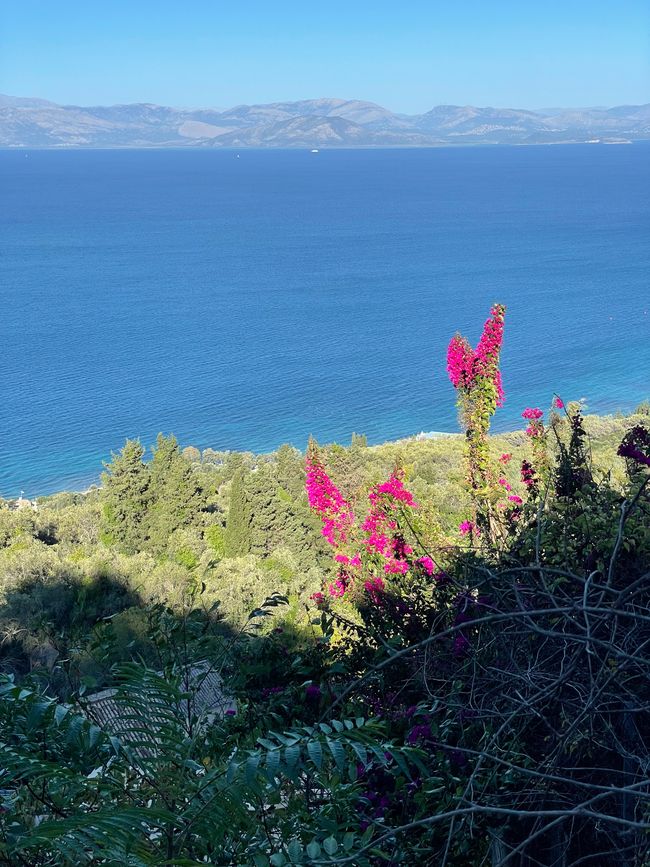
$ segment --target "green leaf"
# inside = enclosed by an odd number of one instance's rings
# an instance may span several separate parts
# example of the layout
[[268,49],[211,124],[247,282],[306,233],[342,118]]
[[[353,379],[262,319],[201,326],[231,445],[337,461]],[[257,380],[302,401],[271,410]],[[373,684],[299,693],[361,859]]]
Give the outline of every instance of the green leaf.
[[338,769],[341,771],[345,768],[346,763],[344,750],[340,742],[327,737],[326,741]]
[[338,842],[332,835],[323,841],[323,848],[327,854],[333,856],[338,850]]
[[321,852],[321,848],[319,843],[314,840],[308,844],[306,849],[308,857],[312,859],[316,859],[320,856]]
[[296,838],[290,841],[287,847],[287,853],[291,859],[292,863],[302,863],[303,850],[301,844]]
[[351,742],[351,746],[354,751],[358,757],[361,763],[364,767],[369,763],[368,754],[366,748],[361,744],[355,742]]
[[280,750],[274,749],[267,754],[266,761],[266,769],[270,779],[274,778],[277,774],[280,764],[280,759],[281,757]]
[[258,738],[257,743],[264,747],[265,749],[270,750],[278,750],[278,744],[264,738]]
[[411,774],[407,764],[404,758],[398,750],[391,750],[390,755],[404,775],[410,780],[411,778]]
[[68,713],[70,709],[62,705],[57,705],[55,710],[54,717],[57,727]]
[[307,746],[307,751],[310,758],[319,771],[322,769],[323,757],[322,746],[319,741],[308,741]]
[[249,784],[255,780],[261,760],[260,754],[255,754],[247,758],[245,768],[245,774],[246,782]]
[[292,770],[297,764],[300,758],[300,748],[297,746],[290,746],[285,749],[284,754],[285,761],[288,768]]

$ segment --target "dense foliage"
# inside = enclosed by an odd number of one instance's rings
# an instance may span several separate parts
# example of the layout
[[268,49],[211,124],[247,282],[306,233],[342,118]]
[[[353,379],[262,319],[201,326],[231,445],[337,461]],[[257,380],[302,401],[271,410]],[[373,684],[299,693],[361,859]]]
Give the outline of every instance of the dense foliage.
[[[646,865],[650,860],[650,440],[645,406],[634,417],[598,419],[556,396],[548,417],[536,406],[522,409],[527,430],[498,437],[489,435],[489,420],[504,398],[498,364],[506,310],[495,304],[475,351],[459,336],[450,345],[447,368],[459,398],[464,435],[371,446],[356,434],[350,447],[310,445],[306,458],[288,445],[267,456],[181,449],[174,438],[160,436],[148,462],[140,443],[128,442],[106,467],[101,489],[42,499],[36,509],[0,507],[0,863],[11,865],[357,865]],[[199,705],[200,686],[188,675],[197,667],[219,676],[237,711]],[[112,689],[113,721],[97,714],[98,689]]]

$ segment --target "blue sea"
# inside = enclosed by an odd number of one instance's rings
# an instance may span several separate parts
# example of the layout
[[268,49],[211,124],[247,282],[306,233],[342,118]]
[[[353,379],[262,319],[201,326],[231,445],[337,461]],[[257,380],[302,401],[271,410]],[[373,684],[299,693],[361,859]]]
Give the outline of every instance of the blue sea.
[[352,431],[365,433],[373,443],[426,431],[456,431],[455,396],[445,372],[446,345],[457,329],[475,342],[493,301],[508,305],[503,363],[506,404],[494,419],[497,430],[516,428],[525,405],[548,406],[554,391],[566,400],[584,398],[593,412],[626,411],[650,396],[650,142],[623,146],[585,145],[404,150],[256,151],[166,150],[0,152],[0,347],[0,496],[34,495],[89,486],[128,436],[151,445],[159,431],[174,432],[183,445],[264,452],[288,441],[303,449],[310,433],[321,441],[348,442]]

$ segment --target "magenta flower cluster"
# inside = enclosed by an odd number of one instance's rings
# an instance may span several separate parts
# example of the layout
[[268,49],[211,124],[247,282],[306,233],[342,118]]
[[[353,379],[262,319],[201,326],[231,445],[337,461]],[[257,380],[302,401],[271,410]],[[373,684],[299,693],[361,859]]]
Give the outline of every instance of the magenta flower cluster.
[[340,572],[334,582],[328,583],[328,591],[330,596],[334,598],[339,598],[343,597],[350,584],[350,577],[343,572]]
[[474,353],[466,339],[459,335],[455,335],[449,343],[447,357],[447,369],[450,380],[455,388],[470,389],[474,380],[474,372],[473,368],[474,358]]
[[403,472],[395,469],[387,481],[374,487],[369,494],[370,510],[361,528],[366,536],[363,543],[368,553],[377,554],[385,559],[384,568],[385,574],[404,574],[409,571],[410,566],[407,559],[413,552],[412,547],[404,542],[398,531],[397,514],[399,508],[415,509],[419,507],[412,495],[405,487],[403,481]]
[[544,437],[544,425],[541,420],[543,417],[543,411],[538,408],[531,408],[529,407],[524,410],[521,416],[529,422],[529,423],[525,431],[526,435],[533,439]]
[[354,515],[350,506],[330,479],[318,459],[308,455],[306,463],[306,487],[310,508],[320,516],[323,525],[322,533],[329,543],[335,547],[345,544],[354,525]]
[[496,303],[491,310],[489,319],[485,322],[483,332],[476,349],[473,350],[466,338],[456,334],[449,343],[447,357],[447,368],[450,380],[456,389],[471,391],[478,379],[486,379],[493,382],[497,397],[497,406],[503,406],[504,398],[501,376],[498,366],[499,357],[503,339],[505,308]]
[[523,460],[521,467],[521,479],[524,485],[529,488],[535,486],[537,482],[536,475],[534,468],[530,462]]
[[374,577],[364,582],[364,588],[370,597],[373,603],[380,604],[382,600],[382,595],[385,590],[385,581],[380,577]]
[[403,480],[403,473],[395,469],[387,481],[375,487],[369,494],[369,500],[373,505],[381,499],[382,495],[386,495],[396,502],[401,502],[405,505],[411,508],[418,508],[418,504],[414,500],[413,495],[404,487]]
[[[415,566],[436,579],[444,577],[444,573],[438,571],[434,561],[428,554],[415,559],[413,547],[406,542],[399,529],[398,518],[402,510],[418,509],[418,505],[412,494],[404,485],[404,472],[400,469],[394,469],[387,481],[374,486],[369,494],[370,509],[360,528],[364,536],[360,544],[373,559],[374,569],[378,566],[386,577],[406,574]],[[351,545],[358,544],[358,537],[352,509],[329,477],[315,454],[310,453],[306,462],[306,486],[310,507],[322,518],[323,534],[336,550],[334,558],[339,567],[337,577],[327,585],[327,594],[334,599],[341,599],[361,576],[363,566],[361,553],[349,554]],[[367,595],[377,605],[386,589],[384,578],[373,574],[363,585]],[[318,607],[326,605],[327,595],[318,591],[310,597]]]
[[637,425],[628,432],[618,449],[617,454],[622,457],[629,459],[640,465],[650,466],[650,432],[642,426]]

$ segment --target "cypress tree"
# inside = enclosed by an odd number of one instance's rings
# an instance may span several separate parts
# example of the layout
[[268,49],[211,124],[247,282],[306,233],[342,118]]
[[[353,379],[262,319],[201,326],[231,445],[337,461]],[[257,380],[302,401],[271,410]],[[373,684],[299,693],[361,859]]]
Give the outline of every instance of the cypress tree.
[[299,496],[304,489],[305,479],[304,462],[304,458],[300,451],[289,445],[285,444],[280,447],[276,453],[275,465],[277,481],[279,486],[293,497]]
[[144,449],[137,440],[127,440],[119,454],[112,454],[112,462],[105,464],[105,471],[102,475],[102,536],[109,544],[117,544],[129,554],[142,549],[146,539],[146,517],[151,498],[149,467],[143,462]]
[[172,434],[168,438],[159,433],[150,466],[150,484],[152,503],[147,520],[147,529],[151,547],[155,551],[164,551],[170,536],[175,530],[195,523],[205,503],[201,485],[189,461],[181,454],[177,440]]
[[233,477],[230,495],[230,500],[226,525],[225,542],[225,552],[227,557],[238,557],[250,553],[251,547],[251,524],[252,512],[245,485],[245,472],[243,468],[239,468]]
[[284,489],[278,487],[277,481],[273,470],[270,466],[264,466],[249,478],[248,493],[251,512],[250,535],[251,552],[260,556],[266,556],[282,543],[290,507],[291,497]]

